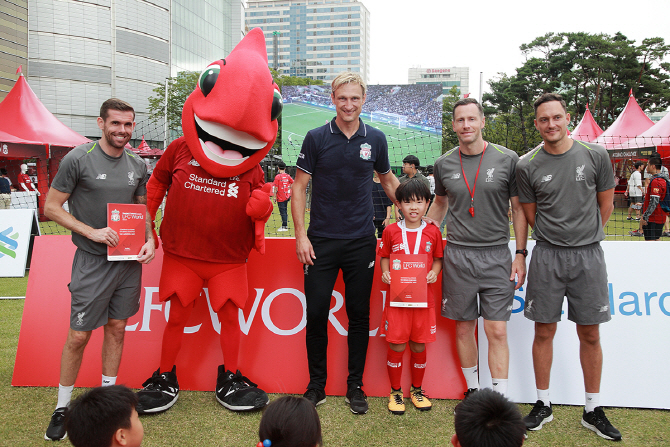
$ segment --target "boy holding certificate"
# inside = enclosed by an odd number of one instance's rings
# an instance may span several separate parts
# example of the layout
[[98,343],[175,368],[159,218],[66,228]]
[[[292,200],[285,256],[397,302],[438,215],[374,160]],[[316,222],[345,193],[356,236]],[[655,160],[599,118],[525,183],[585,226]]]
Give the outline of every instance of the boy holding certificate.
[[403,414],[405,410],[401,383],[403,353],[408,342],[411,350],[411,401],[420,412],[430,410],[432,406],[421,388],[426,364],[425,344],[436,340],[436,322],[433,292],[429,284],[435,283],[442,267],[443,240],[438,228],[421,221],[429,206],[430,189],[418,179],[411,179],[397,187],[395,196],[405,219],[386,227],[378,251],[382,273],[382,282],[392,285],[383,315],[382,334],[386,335],[389,346],[387,357],[387,366],[392,389],[389,398],[388,409],[394,414]]

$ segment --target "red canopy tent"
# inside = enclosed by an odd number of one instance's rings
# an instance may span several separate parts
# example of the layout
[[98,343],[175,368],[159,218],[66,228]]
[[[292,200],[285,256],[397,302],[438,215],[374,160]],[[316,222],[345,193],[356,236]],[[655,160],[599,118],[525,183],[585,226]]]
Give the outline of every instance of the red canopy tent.
[[670,112],[665,117],[655,124],[650,128],[636,137],[628,140],[622,144],[615,146],[610,153],[613,158],[627,158],[631,157],[642,158],[647,158],[653,150],[657,151],[664,159],[670,157]]
[[607,149],[611,149],[616,146],[621,144],[628,140],[637,136],[653,126],[654,123],[646,115],[642,110],[635,99],[631,88],[628,101],[624,109],[614,123],[597,138],[592,142],[602,145]]
[[604,132],[595,121],[587,105],[585,113],[582,119],[579,123],[573,130],[570,136],[574,139],[590,142],[594,140]]
[[[54,149],[61,149],[69,148],[91,141],[80,135],[63,124],[42,104],[30,87],[21,73],[13,88],[0,104],[0,158],[5,159],[3,166],[13,168],[12,171],[17,171],[17,164],[27,158],[35,158],[38,178],[37,186],[42,194],[40,198],[40,209],[43,209],[43,201],[46,196],[50,182],[49,176],[45,167]],[[55,170],[58,166],[49,166],[50,170]]]

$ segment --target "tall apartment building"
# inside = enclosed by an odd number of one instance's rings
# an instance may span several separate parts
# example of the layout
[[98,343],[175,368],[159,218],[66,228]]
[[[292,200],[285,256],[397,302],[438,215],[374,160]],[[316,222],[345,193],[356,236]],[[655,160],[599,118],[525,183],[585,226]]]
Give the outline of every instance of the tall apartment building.
[[461,96],[470,92],[469,87],[469,67],[453,67],[431,68],[414,67],[408,69],[408,84],[429,84],[440,83],[443,88],[443,93],[446,94],[455,86],[458,88]]
[[[95,122],[101,102],[110,97],[125,99],[135,108],[139,131],[135,135],[139,140],[148,128],[148,100],[157,84],[183,70],[201,71],[212,61],[225,57],[242,38],[244,9],[241,0],[50,0],[2,1],[0,14],[8,10],[7,4],[16,5],[16,26],[0,20],[0,46],[7,33],[6,29],[20,28],[21,21],[27,22],[27,51],[28,67],[23,67],[29,84],[46,107],[65,124],[81,134],[91,138],[98,138],[101,134]],[[21,60],[11,61],[10,89],[16,79],[15,71]],[[146,137],[162,140],[162,125],[153,125],[155,133]],[[5,62],[2,58],[0,78],[5,78]],[[21,12],[21,3],[27,4],[27,14]]]
[[3,99],[13,86],[17,78],[16,72],[18,67],[23,66],[24,70],[27,69],[28,47],[28,0],[0,0],[0,101]]
[[269,63],[270,67],[278,70],[281,74],[322,80],[327,83],[343,71],[358,72],[367,83],[370,69],[370,13],[361,1],[353,0],[248,0],[245,14],[247,30],[260,26],[265,33]]

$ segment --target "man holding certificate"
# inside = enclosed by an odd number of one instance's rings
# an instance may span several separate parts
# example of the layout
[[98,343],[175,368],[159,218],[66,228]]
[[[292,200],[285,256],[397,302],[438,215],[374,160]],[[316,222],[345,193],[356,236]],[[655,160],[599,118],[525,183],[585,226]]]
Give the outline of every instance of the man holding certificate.
[[[65,437],[64,414],[69,402],[86,346],[94,329],[104,326],[104,336],[102,348],[102,385],[114,385],[122,354],[126,321],[140,309],[141,263],[147,264],[154,258],[155,246],[150,222],[146,220],[142,238],[146,241],[134,254],[134,261],[108,262],[108,247],[117,247],[120,241],[119,234],[108,226],[107,204],[146,204],[147,167],[140,158],[125,148],[131,137],[135,124],[135,110],[126,102],[112,98],[102,104],[97,122],[103,134],[100,140],[75,147],[63,159],[46,198],[45,213],[48,218],[72,231],[72,241],[77,247],[73,262],[71,282],[68,287],[71,293],[71,307],[70,326],[62,354],[57,405],[45,435],[46,440],[60,440]],[[69,204],[69,213],[61,207],[67,200]]]
[[[444,255],[442,315],[456,321],[457,350],[467,386],[466,396],[480,387],[477,366],[478,354],[475,332],[478,317],[482,316],[489,345],[488,360],[493,380],[493,389],[505,395],[507,388],[509,353],[507,338],[507,326],[513,306],[515,283],[517,289],[523,285],[526,274],[525,258],[527,254],[527,224],[518,197],[515,171],[519,156],[509,149],[484,141],[481,134],[485,121],[482,106],[473,98],[464,98],[454,104],[452,126],[459,140],[459,147],[450,150],[435,161],[434,172],[436,197],[427,216],[438,226],[446,215],[448,242]],[[508,211],[511,202],[512,219],[516,240],[516,256],[512,259],[508,245],[510,238]]]
[[387,227],[384,232],[378,249],[383,282],[390,285],[390,292],[382,318],[381,333],[386,335],[389,346],[387,357],[387,368],[391,385],[388,408],[393,414],[403,414],[405,410],[401,382],[403,353],[408,342],[411,350],[411,381],[410,396],[413,404],[420,411],[430,410],[432,405],[422,390],[422,382],[426,365],[425,344],[436,340],[436,322],[433,292],[431,284],[435,283],[442,266],[443,243],[441,234],[437,226],[425,224],[422,219],[428,208],[431,196],[429,188],[421,180],[412,178],[398,186],[395,195],[404,219]]

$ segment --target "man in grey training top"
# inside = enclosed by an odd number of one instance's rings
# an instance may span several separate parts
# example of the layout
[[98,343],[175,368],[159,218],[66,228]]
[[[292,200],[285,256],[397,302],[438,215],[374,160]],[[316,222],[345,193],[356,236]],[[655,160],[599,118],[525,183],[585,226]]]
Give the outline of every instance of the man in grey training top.
[[[453,111],[453,128],[459,140],[459,147],[446,152],[434,164],[435,188],[435,199],[427,215],[438,227],[446,212],[447,232],[447,243],[444,254],[442,316],[456,320],[456,346],[467,387],[466,396],[479,389],[478,354],[475,330],[479,316],[483,316],[485,332],[489,343],[488,360],[494,389],[504,395],[507,389],[509,357],[507,338],[507,323],[511,316],[514,299],[514,291],[523,285],[526,272],[527,223],[518,200],[515,171],[518,158],[517,154],[506,148],[484,141],[481,133],[485,120],[482,107],[474,98],[464,98],[455,103]],[[509,249],[510,237],[508,211],[510,201],[512,205],[514,230],[516,238],[516,253],[513,259]]]
[[613,198],[615,183],[612,167],[606,150],[600,146],[570,139],[566,133],[570,118],[561,95],[546,93],[535,101],[535,125],[544,141],[544,146],[537,147],[522,157],[517,166],[517,179],[520,201],[537,242],[530,262],[524,314],[529,319],[535,322],[535,334],[532,350],[538,401],[524,421],[528,430],[538,430],[553,418],[549,392],[550,374],[553,356],[553,341],[561,315],[564,296],[568,301],[568,319],[576,323],[586,395],[582,424],[607,440],[621,440],[621,434],[608,420],[599,404],[599,396],[602,366],[602,354],[598,325],[611,320],[605,260],[600,242],[605,236],[603,229],[613,210]]
[[[145,242],[136,261],[107,262],[107,246],[115,247],[119,241],[118,234],[107,226],[107,203],[146,203],[147,167],[139,157],[124,148],[130,139],[135,125],[133,108],[126,102],[116,99],[109,99],[102,104],[97,122],[102,134],[101,140],[76,147],[64,157],[47,196],[44,215],[72,232],[72,241],[77,247],[73,262],[71,282],[68,286],[71,294],[71,307],[70,326],[62,354],[57,405],[45,435],[46,440],[60,440],[66,436],[64,417],[83,357],[84,350],[94,329],[104,326],[104,336],[102,348],[102,385],[114,385],[121,360],[126,321],[138,311],[141,288],[141,263],[149,263],[154,257],[154,243],[149,217],[145,231]],[[70,213],[61,208],[68,201]]]

